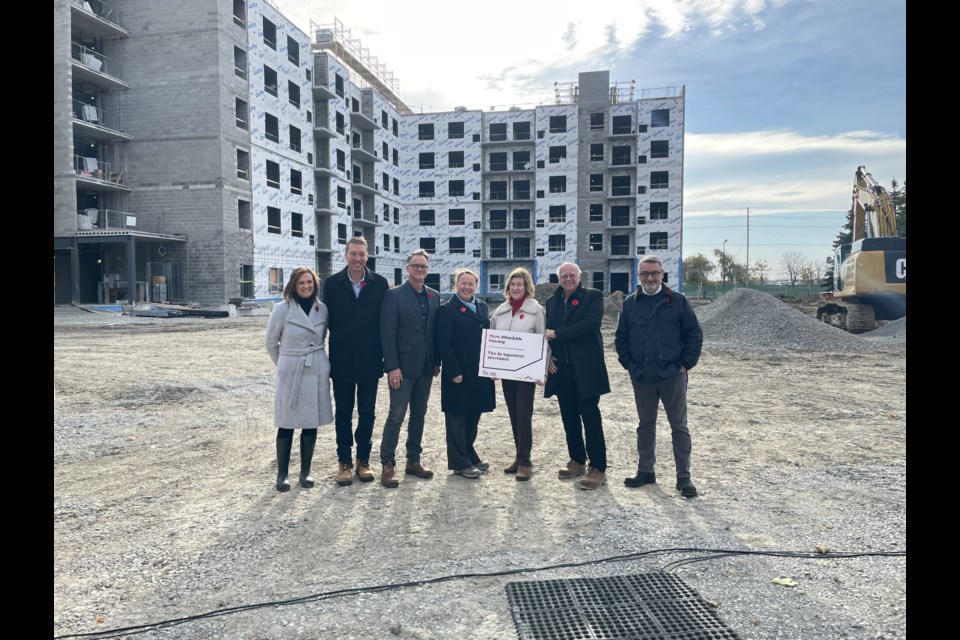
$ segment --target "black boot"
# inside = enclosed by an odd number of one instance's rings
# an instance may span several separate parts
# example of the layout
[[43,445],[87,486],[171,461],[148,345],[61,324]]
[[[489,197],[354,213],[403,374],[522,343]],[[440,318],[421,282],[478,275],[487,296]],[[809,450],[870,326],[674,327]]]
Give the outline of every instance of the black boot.
[[287,479],[292,445],[292,431],[288,431],[289,435],[282,436],[278,433],[276,441],[278,473],[277,474],[276,487],[277,491],[285,492],[290,490],[290,485]]
[[300,459],[301,469],[299,479],[300,485],[305,488],[310,488],[314,486],[314,481],[310,474],[311,464],[317,437],[317,429],[302,429],[300,439]]

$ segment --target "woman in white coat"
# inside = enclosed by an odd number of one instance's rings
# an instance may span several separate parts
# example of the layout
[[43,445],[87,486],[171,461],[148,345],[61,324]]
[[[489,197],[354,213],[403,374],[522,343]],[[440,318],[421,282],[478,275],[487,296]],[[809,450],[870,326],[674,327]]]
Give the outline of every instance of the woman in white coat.
[[268,321],[265,344],[267,352],[276,366],[274,411],[277,430],[276,444],[278,468],[276,489],[282,492],[291,489],[287,480],[294,428],[300,428],[300,485],[307,488],[314,486],[314,481],[309,474],[317,436],[317,426],[333,422],[330,382],[330,364],[324,349],[328,315],[326,306],[318,298],[319,278],[312,269],[301,267],[294,269],[283,292],[284,300],[273,307]]
[[[507,474],[516,474],[516,481],[528,481],[532,473],[532,464],[530,458],[532,446],[532,417],[536,385],[544,381],[530,382],[501,379],[506,406],[509,413],[516,451],[515,461],[503,470]],[[511,272],[507,282],[508,298],[494,313],[491,328],[496,330],[526,332],[543,335],[545,331],[545,309],[533,298],[535,290],[531,275],[526,269],[518,268]],[[547,362],[550,357],[548,349]]]

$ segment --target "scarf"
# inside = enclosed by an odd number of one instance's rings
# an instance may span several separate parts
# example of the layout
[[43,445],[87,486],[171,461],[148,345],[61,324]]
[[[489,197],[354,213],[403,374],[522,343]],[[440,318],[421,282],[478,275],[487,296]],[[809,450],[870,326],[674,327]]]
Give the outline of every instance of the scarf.
[[512,315],[516,316],[527,297],[525,293],[521,298],[516,300],[511,297],[508,300],[512,309]]

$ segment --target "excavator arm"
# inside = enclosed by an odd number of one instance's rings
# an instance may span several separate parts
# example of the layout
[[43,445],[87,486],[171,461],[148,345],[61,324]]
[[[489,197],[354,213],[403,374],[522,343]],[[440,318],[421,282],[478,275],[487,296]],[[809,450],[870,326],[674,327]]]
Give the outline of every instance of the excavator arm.
[[856,171],[855,181],[853,191],[853,242],[866,238],[876,238],[895,237],[897,233],[895,210],[893,203],[887,191],[866,171],[864,166],[859,166]]

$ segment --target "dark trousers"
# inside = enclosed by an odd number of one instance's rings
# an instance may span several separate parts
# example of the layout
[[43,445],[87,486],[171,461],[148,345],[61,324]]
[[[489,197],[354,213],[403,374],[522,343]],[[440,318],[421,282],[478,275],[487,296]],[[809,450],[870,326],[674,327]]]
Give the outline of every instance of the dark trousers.
[[433,381],[432,367],[428,367],[420,378],[403,378],[399,388],[395,389],[390,388],[390,406],[385,424],[380,447],[380,456],[381,464],[396,463],[395,453],[399,440],[400,432],[408,407],[410,411],[410,418],[407,425],[406,456],[409,463],[420,462],[422,450],[421,444],[427,407]]
[[691,438],[687,423],[687,410],[686,393],[689,374],[683,373],[655,384],[644,384],[631,377],[639,420],[637,429],[638,471],[642,473],[653,473],[655,464],[656,423],[659,403],[663,404],[671,429],[677,478],[690,478]]
[[584,398],[580,397],[574,368],[569,363],[559,366],[557,373],[558,379],[556,391],[570,458],[584,465],[588,458],[591,468],[603,472],[606,468],[606,451],[601,414],[599,408],[599,396]]
[[[372,436],[374,427],[378,380],[370,382],[341,382],[333,381],[333,392],[335,403],[335,421],[338,462],[352,465],[352,447],[355,440],[358,460],[369,460],[372,447]],[[357,408],[357,423],[356,432],[352,431],[352,421],[355,399]]]
[[448,468],[452,470],[459,470],[468,468],[482,461],[475,450],[474,445],[477,435],[481,413],[469,414],[461,414],[445,412],[445,422]]
[[532,466],[530,458],[532,446],[532,419],[535,393],[536,387],[535,383],[503,379],[501,382],[506,405],[508,410],[516,449],[516,461],[519,466]]

